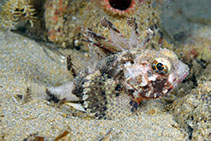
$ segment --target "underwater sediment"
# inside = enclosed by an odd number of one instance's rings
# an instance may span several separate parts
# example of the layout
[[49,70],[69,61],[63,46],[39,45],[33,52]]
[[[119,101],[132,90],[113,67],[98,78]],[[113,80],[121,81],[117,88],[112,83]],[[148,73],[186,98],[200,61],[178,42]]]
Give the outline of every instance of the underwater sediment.
[[193,35],[194,44],[190,43],[183,45],[180,49],[176,50],[181,53],[181,49],[183,53],[183,59],[190,67],[190,73],[185,87],[181,87],[177,92],[178,98],[170,106],[170,112],[174,114],[176,120],[180,125],[182,127],[188,132],[189,139],[196,140],[205,140],[211,138],[211,113],[211,75],[210,71],[211,67],[211,40],[207,37],[200,37],[205,35],[204,28],[200,29],[198,33]]

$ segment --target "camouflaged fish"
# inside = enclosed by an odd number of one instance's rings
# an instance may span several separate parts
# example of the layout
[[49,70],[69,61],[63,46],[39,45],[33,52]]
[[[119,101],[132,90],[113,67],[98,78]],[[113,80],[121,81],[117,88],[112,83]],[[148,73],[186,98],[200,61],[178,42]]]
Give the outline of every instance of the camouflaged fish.
[[127,39],[123,37],[118,29],[116,29],[112,23],[105,18],[103,18],[101,23],[104,27],[108,28],[110,32],[111,40],[107,40],[106,38],[95,33],[88,29],[84,30],[85,41],[89,42],[90,52],[94,57],[94,54],[100,54],[102,58],[98,63],[92,63],[92,66],[79,73],[74,80],[61,86],[47,89],[46,93],[51,97],[53,97],[59,100],[63,100],[72,102],[72,106],[79,110],[84,111],[97,118],[98,119],[111,119],[115,118],[116,114],[124,115],[124,113],[131,113],[135,112],[142,100],[155,99],[164,96],[179,83],[188,75],[189,70],[188,66],[181,62],[177,57],[174,52],[164,48],[160,48],[159,50],[153,49],[148,49],[148,42],[154,34],[153,28],[149,28],[146,32],[146,37],[140,44],[138,39],[139,35],[138,30],[138,26],[134,18],[129,18],[127,21],[128,25],[132,27],[131,37]]

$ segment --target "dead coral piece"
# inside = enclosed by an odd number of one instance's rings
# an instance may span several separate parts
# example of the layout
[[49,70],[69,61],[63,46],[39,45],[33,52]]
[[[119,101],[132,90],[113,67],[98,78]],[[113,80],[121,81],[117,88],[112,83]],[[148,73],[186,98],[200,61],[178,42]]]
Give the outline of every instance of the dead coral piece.
[[21,21],[28,21],[31,25],[32,28],[33,26],[33,24],[36,19],[35,14],[35,10],[31,4],[29,0],[9,0],[5,2],[5,4],[1,7],[0,16],[0,22],[3,28],[9,29],[15,29],[16,25]]

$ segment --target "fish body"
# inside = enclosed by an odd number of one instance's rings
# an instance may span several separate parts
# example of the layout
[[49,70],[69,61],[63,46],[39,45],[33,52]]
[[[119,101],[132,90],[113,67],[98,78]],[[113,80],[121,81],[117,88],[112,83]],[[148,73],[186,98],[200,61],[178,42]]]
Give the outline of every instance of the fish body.
[[[111,40],[108,40],[101,36],[93,32],[89,29],[85,29],[84,35],[90,47],[97,46],[103,54],[101,61],[87,68],[76,76],[74,80],[68,83],[58,87],[50,88],[47,90],[47,94],[61,100],[72,101],[81,103],[80,109],[99,119],[113,119],[117,115],[113,113],[119,113],[120,116],[130,112],[135,112],[142,101],[145,100],[153,99],[165,96],[183,80],[188,75],[189,67],[179,60],[174,52],[164,48],[156,49],[151,49],[147,43],[153,35],[153,29],[147,29],[146,37],[140,44],[138,38],[137,25],[134,18],[129,19],[128,23],[132,28],[131,38],[129,40],[124,38],[119,31],[115,28],[111,22],[104,18],[101,22],[103,26],[109,29],[111,34]],[[93,51],[93,48],[89,49]]]

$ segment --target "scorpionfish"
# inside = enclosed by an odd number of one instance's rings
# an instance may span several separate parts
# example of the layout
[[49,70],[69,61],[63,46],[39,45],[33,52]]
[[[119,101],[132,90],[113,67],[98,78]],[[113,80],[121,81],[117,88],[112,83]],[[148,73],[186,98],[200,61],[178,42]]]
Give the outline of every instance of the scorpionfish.
[[[70,101],[75,108],[88,113],[98,119],[110,119],[115,118],[116,114],[113,113],[121,113],[120,116],[128,112],[133,113],[135,112],[143,100],[155,99],[164,96],[166,96],[169,91],[176,87],[178,83],[182,82],[188,74],[189,70],[188,66],[179,60],[174,52],[164,48],[159,47],[159,49],[150,48],[149,41],[155,34],[155,28],[151,27],[146,30],[144,39],[139,43],[139,38],[140,34],[138,31],[138,25],[136,22],[135,18],[128,18],[127,23],[131,28],[131,34],[129,39],[125,38],[115,26],[110,21],[105,18],[101,20],[101,25],[109,30],[111,39],[109,40],[102,36],[95,33],[90,28],[83,29],[84,37],[85,37],[84,41],[88,42],[90,54],[95,60],[91,64],[91,66],[80,72],[72,81],[60,86],[46,89],[46,93],[51,97],[61,100]],[[102,58],[95,64],[97,54]]]

